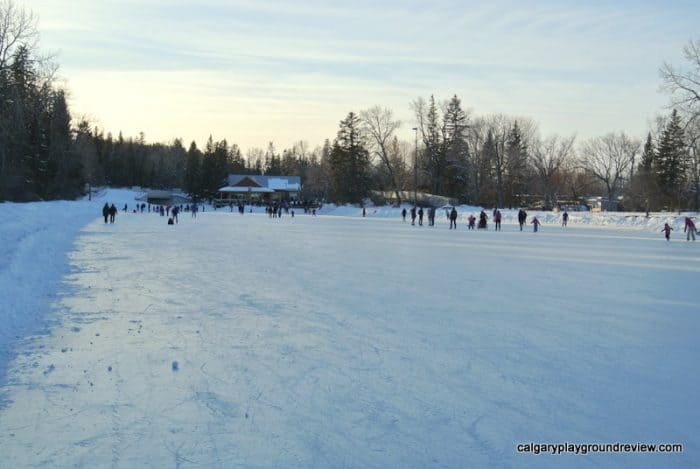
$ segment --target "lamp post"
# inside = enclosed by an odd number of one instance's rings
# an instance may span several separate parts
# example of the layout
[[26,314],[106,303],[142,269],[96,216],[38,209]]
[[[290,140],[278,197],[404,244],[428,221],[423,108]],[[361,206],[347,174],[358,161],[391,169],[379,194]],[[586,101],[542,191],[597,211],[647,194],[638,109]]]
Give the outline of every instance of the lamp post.
[[417,204],[417,165],[418,147],[417,142],[418,130],[417,126],[411,129],[415,131],[415,147],[413,167],[414,177],[414,182],[413,186],[414,190],[414,206],[418,205]]

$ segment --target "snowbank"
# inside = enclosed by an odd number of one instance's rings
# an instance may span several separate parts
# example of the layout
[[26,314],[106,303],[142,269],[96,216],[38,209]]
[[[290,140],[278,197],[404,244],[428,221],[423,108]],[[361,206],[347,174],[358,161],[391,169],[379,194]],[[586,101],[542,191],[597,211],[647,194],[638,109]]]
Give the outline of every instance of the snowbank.
[[[660,232],[665,223],[669,223],[676,231],[683,231],[685,216],[696,218],[700,215],[696,212],[678,213],[661,212],[651,213],[648,218],[645,213],[633,212],[569,212],[569,225],[597,227],[633,229],[656,232]],[[366,208],[366,217],[371,218],[395,218],[400,219],[402,209],[410,210],[412,205],[404,203],[401,207],[383,206]],[[324,215],[356,217],[362,217],[362,208],[350,205],[337,206],[333,204],[326,204],[317,213]],[[539,211],[528,211],[528,222],[535,216],[545,225],[561,225],[563,212]],[[456,206],[459,222],[466,224],[468,216],[473,214],[478,218],[481,207],[465,205]],[[518,210],[501,209],[504,224],[518,224],[517,218]],[[436,213],[436,224],[450,224],[444,210],[438,209]],[[485,209],[491,223],[493,209]],[[426,212],[424,220],[428,221]]]
[[134,197],[140,194],[124,189],[100,190],[92,200],[25,203],[0,203],[0,325],[0,383],[5,373],[12,349],[12,343],[17,339],[42,332],[50,321],[49,312],[59,286],[60,280],[69,269],[67,254],[72,248],[76,236],[83,226],[101,215],[101,209],[105,202],[114,203],[121,210],[124,203],[135,205]]

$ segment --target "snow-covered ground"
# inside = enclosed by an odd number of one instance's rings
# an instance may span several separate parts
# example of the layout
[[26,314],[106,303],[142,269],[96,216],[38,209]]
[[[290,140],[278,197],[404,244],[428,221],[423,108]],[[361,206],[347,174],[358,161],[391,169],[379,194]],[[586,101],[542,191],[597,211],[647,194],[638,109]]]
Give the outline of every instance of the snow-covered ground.
[[[114,225],[105,225],[98,215],[103,201],[134,204],[130,191],[109,191],[93,201],[38,204],[0,204],[0,322],[0,452],[4,466],[87,467],[311,467],[694,467],[700,465],[700,412],[695,402],[700,390],[697,368],[700,327],[694,290],[700,270],[700,246],[682,240],[682,224],[667,244],[650,219],[572,217],[568,229],[559,228],[557,215],[539,214],[545,225],[540,233],[522,232],[510,222],[499,232],[468,232],[461,219],[458,231],[450,230],[439,212],[436,227],[415,227],[401,221],[397,209],[370,208],[364,220],[356,208],[323,207],[318,217],[300,214],[273,219],[259,213],[242,215],[209,209],[194,219],[184,212],[178,225],[169,227],[159,215],[120,212]],[[517,453],[517,444],[528,443],[682,443],[683,454],[641,454],[538,455]],[[459,207],[462,218],[473,208]]]

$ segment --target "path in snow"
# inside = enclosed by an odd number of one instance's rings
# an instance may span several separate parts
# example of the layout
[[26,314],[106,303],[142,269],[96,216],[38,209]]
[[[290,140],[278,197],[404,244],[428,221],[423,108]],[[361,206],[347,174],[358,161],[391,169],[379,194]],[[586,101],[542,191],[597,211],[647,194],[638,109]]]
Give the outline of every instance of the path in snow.
[[[167,226],[161,216],[125,213],[114,226],[95,221],[84,229],[70,258],[76,271],[67,277],[57,309],[61,322],[50,335],[25,339],[3,390],[10,404],[0,411],[0,453],[8,467],[29,465],[133,467],[147,465],[197,467],[240,466],[403,467],[449,466],[579,466],[621,464],[639,467],[698,465],[700,411],[693,400],[699,393],[697,338],[700,332],[694,287],[700,267],[698,246],[679,242],[668,244],[650,234],[587,229],[546,229],[536,235],[507,224],[501,234],[412,227],[395,220],[300,216],[280,219],[222,212],[201,214],[195,222],[185,212],[178,226]],[[646,455],[531,456],[515,453],[516,443],[527,442],[680,442],[686,447],[684,454]]]

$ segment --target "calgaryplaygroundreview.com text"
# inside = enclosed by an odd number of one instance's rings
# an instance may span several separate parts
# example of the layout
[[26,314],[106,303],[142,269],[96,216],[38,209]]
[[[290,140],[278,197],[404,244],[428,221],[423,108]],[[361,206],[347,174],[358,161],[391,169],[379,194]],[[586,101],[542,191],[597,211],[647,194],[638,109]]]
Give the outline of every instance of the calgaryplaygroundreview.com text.
[[584,455],[591,453],[683,453],[683,445],[678,443],[659,443],[655,444],[649,443],[572,443],[567,443],[554,444],[550,443],[518,443],[516,447],[518,453],[531,453],[536,455],[543,454],[561,454],[570,453]]

